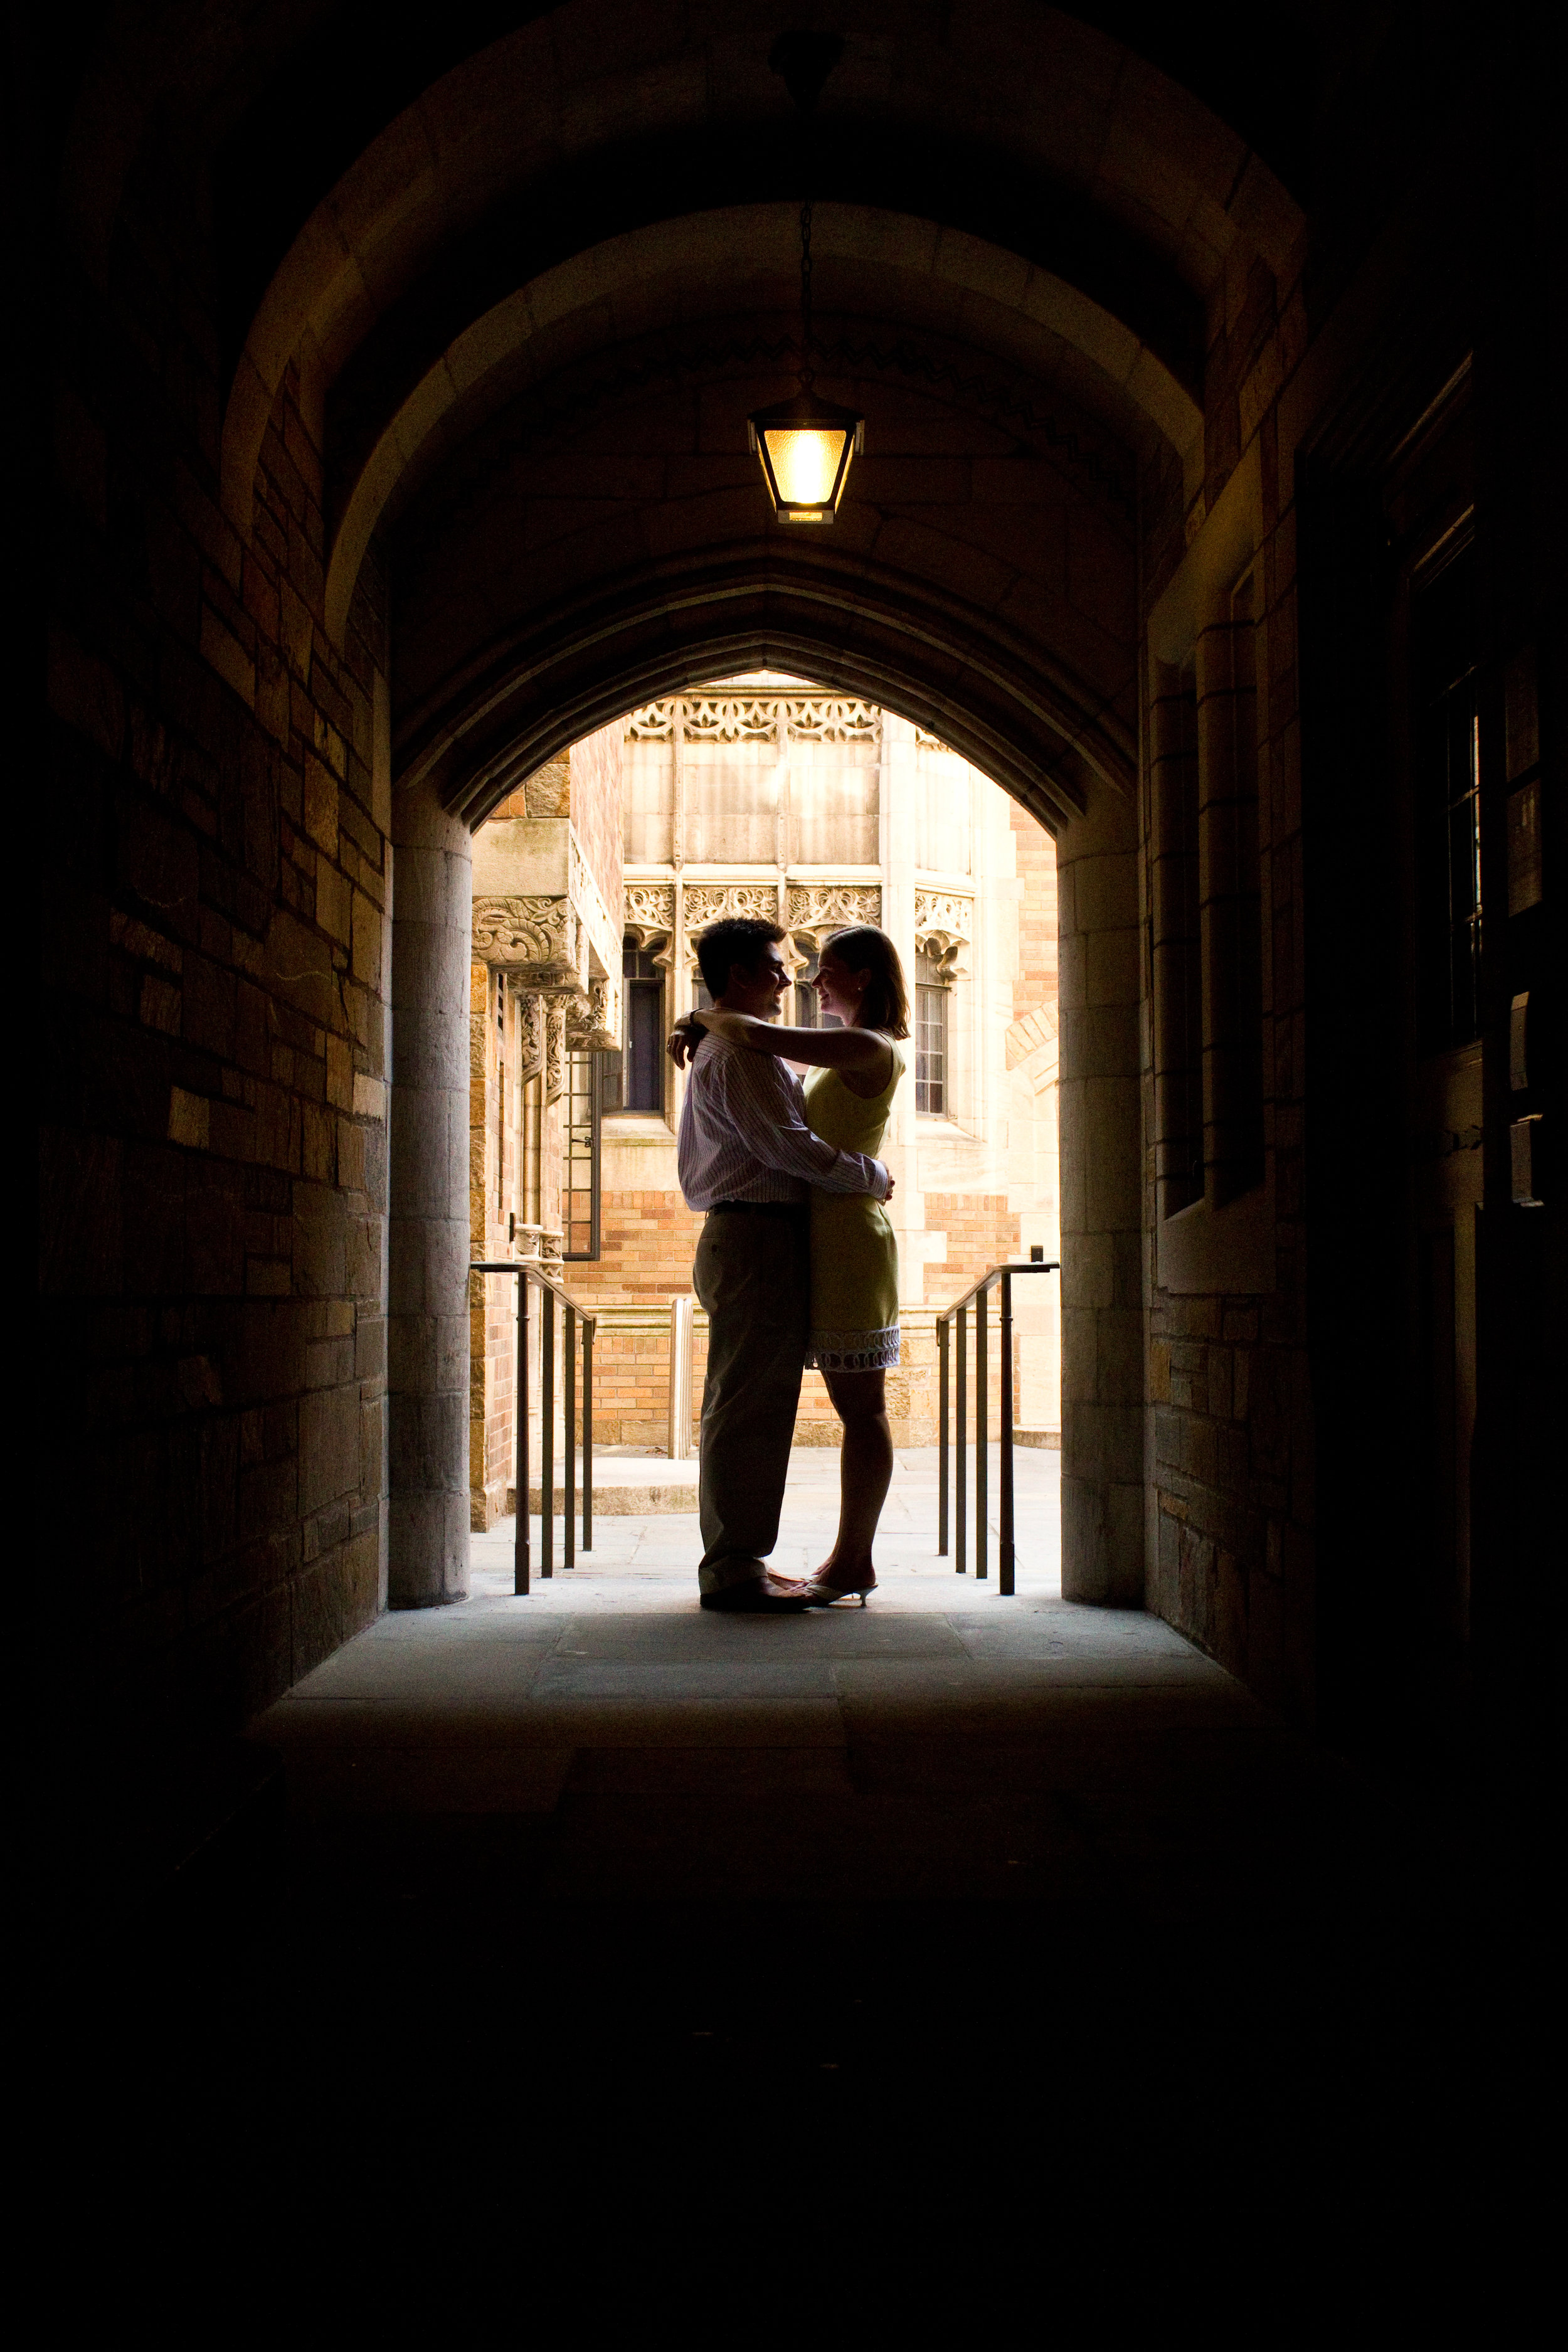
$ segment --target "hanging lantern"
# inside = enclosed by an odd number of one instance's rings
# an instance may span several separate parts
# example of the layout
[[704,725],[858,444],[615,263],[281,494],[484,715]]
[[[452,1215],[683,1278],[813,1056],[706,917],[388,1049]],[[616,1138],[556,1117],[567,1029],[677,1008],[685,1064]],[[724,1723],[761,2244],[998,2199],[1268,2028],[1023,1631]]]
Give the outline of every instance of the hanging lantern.
[[811,257],[812,205],[808,198],[802,209],[801,350],[800,391],[795,398],[755,412],[748,420],[749,446],[759,457],[773,510],[781,521],[795,523],[831,523],[837,517],[853,457],[863,450],[864,419],[856,412],[816,397],[812,367]]
[[805,389],[795,399],[758,411],[748,420],[749,444],[759,457],[773,508],[781,522],[824,523],[835,520],[853,459],[863,448],[864,419],[849,409],[824,401]]

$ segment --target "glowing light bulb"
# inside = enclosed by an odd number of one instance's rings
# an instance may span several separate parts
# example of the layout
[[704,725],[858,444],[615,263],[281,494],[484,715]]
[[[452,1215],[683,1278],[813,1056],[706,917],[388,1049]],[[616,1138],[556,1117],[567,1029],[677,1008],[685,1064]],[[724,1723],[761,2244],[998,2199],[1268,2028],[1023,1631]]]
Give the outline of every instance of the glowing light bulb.
[[862,446],[863,421],[855,413],[803,394],[799,399],[757,414],[750,420],[751,445],[758,453],[773,506],[780,520],[794,522],[832,522],[840,505],[852,457]]

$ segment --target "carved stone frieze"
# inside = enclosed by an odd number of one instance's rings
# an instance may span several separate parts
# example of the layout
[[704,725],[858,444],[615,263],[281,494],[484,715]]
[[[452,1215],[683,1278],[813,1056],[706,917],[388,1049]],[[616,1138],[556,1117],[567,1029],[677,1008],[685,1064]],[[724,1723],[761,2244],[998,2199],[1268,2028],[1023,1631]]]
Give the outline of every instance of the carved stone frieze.
[[973,899],[959,894],[916,889],[914,934],[917,949],[935,960],[942,980],[948,984],[968,976],[967,954],[973,932]]
[[633,712],[626,722],[628,739],[635,740],[668,741],[673,740],[675,707],[671,700],[653,702]]
[[640,928],[654,932],[667,932],[673,929],[675,898],[674,885],[662,883],[628,883],[626,887],[626,920],[627,929]]
[[914,730],[916,748],[931,750],[944,754],[952,755],[952,747],[939,737],[917,725]]
[[[693,695],[679,702],[681,738],[689,742],[777,741],[782,736],[825,742],[875,741],[880,737],[880,714],[877,707],[851,697]],[[627,722],[628,738],[634,740],[673,741],[678,714],[678,703],[674,698],[651,703],[634,713]]]
[[789,734],[804,740],[831,742],[874,741],[880,739],[880,712],[877,706],[855,698],[815,698],[790,701],[784,706]]
[[880,926],[881,917],[881,890],[877,885],[826,883],[790,886],[787,895],[787,921],[790,931],[810,940],[815,950],[830,932],[859,925]]
[[777,919],[777,890],[772,884],[689,885],[685,894],[685,929],[689,944],[711,923],[738,917],[753,918],[771,922]]

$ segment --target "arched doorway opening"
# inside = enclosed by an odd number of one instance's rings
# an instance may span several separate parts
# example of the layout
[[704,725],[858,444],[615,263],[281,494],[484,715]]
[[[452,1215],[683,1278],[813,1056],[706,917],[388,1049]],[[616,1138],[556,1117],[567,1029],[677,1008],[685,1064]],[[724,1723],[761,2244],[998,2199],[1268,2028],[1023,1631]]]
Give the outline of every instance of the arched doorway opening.
[[[1141,1354],[1140,1298],[1125,1265],[1117,1272],[1116,1217],[1127,1220],[1121,1257],[1135,1268],[1139,1127],[1136,950],[1135,824],[1123,796],[1105,790],[1099,806],[1064,821],[1062,783],[1054,778],[1031,797],[1051,793],[1055,853],[1063,871],[1061,957],[1087,973],[1092,957],[1101,969],[1084,984],[1100,1002],[1063,1001],[1058,1087],[1063,1168],[1059,1231],[1066,1276],[1060,1418],[1064,1507],[1064,1588],[1070,1596],[1142,1605],[1140,1391],[1124,1369]],[[410,978],[423,987],[442,969],[451,988],[470,972],[468,923],[475,889],[467,858],[474,838],[462,818],[438,809],[426,772],[398,795],[437,837],[399,845],[399,891],[416,890],[422,924],[442,889],[449,922],[445,950],[419,949]],[[397,1466],[397,1397],[394,1392],[393,1598],[418,1601],[454,1596],[462,1590],[467,1528],[472,1514],[472,1458],[454,1437],[443,1475],[444,1503],[433,1505],[431,1487],[417,1491],[409,1526],[408,1585],[399,1591]],[[444,1118],[432,1117],[427,1104],[406,1124],[450,1159],[450,1137],[468,1111],[472,1045],[454,1022],[447,1031],[450,1078]],[[396,1188],[400,1171],[434,1192],[431,1169],[416,1171],[397,1145],[399,1060],[395,1047],[393,1286],[396,1295],[400,1257],[431,1264],[427,1219],[401,1220]],[[431,1589],[433,1511],[443,1511],[450,1537],[443,1583]],[[690,688],[712,683],[715,656],[700,647],[685,659]],[[1086,1261],[1097,1265],[1100,1293],[1075,1319],[1072,1310]],[[474,1391],[462,1392],[454,1353],[448,1388],[452,1425]],[[492,758],[492,768],[527,804],[527,775]],[[447,1260],[456,1286],[462,1269],[456,1214],[449,1220]],[[425,1294],[420,1320],[434,1350],[442,1344]],[[908,688],[908,699],[930,708],[930,679]],[[473,1180],[465,1168],[460,1208],[468,1225]],[[844,671],[843,646],[823,647],[823,660]],[[425,1477],[437,1467],[428,1445],[415,1458]],[[1119,1409],[1128,1426],[1107,1444]],[[720,659],[734,649],[730,636],[714,648]],[[395,980],[394,1027],[404,1015]],[[911,741],[926,730],[902,719]],[[468,1304],[453,1288],[453,1314]],[[1089,887],[1074,887],[1080,864]]]
[[[694,1441],[707,1346],[706,1318],[689,1296],[700,1218],[684,1205],[674,1148],[685,1081],[663,1051],[670,1024],[705,997],[695,958],[701,931],[726,914],[758,914],[781,925],[797,981],[785,1017],[816,1026],[812,975],[824,942],[844,926],[868,921],[889,931],[908,971],[914,1033],[889,1145],[900,1265],[901,1360],[887,1385],[899,1486],[890,1527],[924,1556],[937,1542],[938,1317],[998,1263],[1058,1258],[1055,843],[1026,811],[939,739],[882,707],[774,673],[751,673],[654,700],[575,745],[517,786],[475,835],[470,1087],[470,1236],[476,1261],[539,1261],[596,1318],[594,1355],[595,1518],[696,1509]],[[1011,1296],[1007,1391],[1017,1452],[1021,1576],[1031,1589],[1058,1582],[1061,1328],[1055,1280],[1016,1281]],[[478,1278],[470,1300],[469,1472],[472,1531],[481,1537],[515,1507],[517,1287]],[[829,1491],[840,1428],[819,1373],[808,1372],[796,1418],[793,1488]],[[1000,1433],[1002,1333],[994,1299],[987,1340],[989,1463]],[[539,1333],[531,1331],[531,1487],[541,1479]],[[995,1471],[985,1512],[991,1578],[997,1574]],[[552,1460],[564,1461],[564,1395],[556,1383]],[[979,1391],[971,1361],[963,1425],[973,1433]]]

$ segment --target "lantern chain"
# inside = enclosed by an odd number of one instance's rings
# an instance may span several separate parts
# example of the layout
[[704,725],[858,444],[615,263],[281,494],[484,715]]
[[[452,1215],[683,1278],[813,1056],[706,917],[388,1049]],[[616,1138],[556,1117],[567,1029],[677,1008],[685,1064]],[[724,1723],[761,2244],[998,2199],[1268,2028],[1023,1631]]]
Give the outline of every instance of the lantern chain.
[[802,256],[801,270],[802,339],[801,364],[801,384],[803,394],[809,392],[814,382],[814,371],[811,364],[812,335],[812,240],[813,205],[808,196],[802,205],[800,219]]

